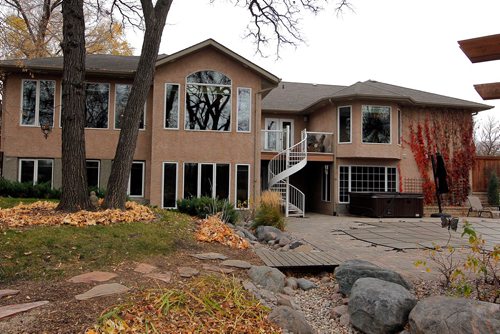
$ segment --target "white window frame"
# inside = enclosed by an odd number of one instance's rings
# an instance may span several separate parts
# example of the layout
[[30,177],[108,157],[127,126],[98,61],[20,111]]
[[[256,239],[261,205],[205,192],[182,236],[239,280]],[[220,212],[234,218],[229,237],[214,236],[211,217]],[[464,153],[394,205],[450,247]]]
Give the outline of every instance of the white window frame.
[[[107,120],[107,127],[105,128],[100,128],[86,127],[83,129],[102,130],[109,130],[110,128],[110,116],[111,102],[110,104],[111,96],[111,84],[107,82],[89,82],[85,81],[84,83],[85,87],[85,94],[86,92],[86,85],[89,84],[103,84],[108,85],[108,101]],[[86,109],[85,112],[85,118],[84,122],[86,123]],[[62,117],[62,112],[61,115]]]
[[[48,79],[47,80],[43,79],[22,79],[21,82],[20,106],[20,114],[19,125],[25,127],[40,127],[39,120],[39,110],[40,88],[40,81],[50,81],[54,83],[54,98],[53,96],[54,107],[51,127],[53,128],[55,123],[56,111],[55,113],[56,105],[56,100],[57,84],[56,80]],[[24,81],[36,81],[35,106],[35,124],[31,125],[22,123],[23,106],[24,94]]]
[[[252,122],[253,108],[252,89],[248,87],[237,87],[237,92],[236,90],[237,95],[236,114],[236,131],[240,133],[251,133],[252,129]],[[240,89],[245,90],[249,90],[249,95],[250,99],[249,104],[249,130],[244,130],[246,131],[240,130],[238,129],[239,119],[239,101],[240,103],[239,95],[239,91]]]
[[[352,124],[353,124],[352,117],[352,105],[345,105],[341,106],[338,106],[337,111],[337,139],[338,137],[337,143],[340,144],[352,144],[352,135],[353,131]],[[350,131],[349,136],[349,141],[347,142],[341,142],[340,139],[340,109],[343,108],[347,108],[348,106],[350,113],[349,121],[350,123],[349,127]]]
[[[163,102],[164,100],[163,107],[163,129],[166,130],[179,130],[180,128],[181,117],[180,119],[181,110],[180,112],[181,106],[181,98],[180,100],[181,94],[181,85],[178,83],[165,82],[164,87],[164,97]],[[166,115],[167,85],[178,86],[178,99],[177,103],[178,107],[177,114],[177,127],[173,128],[173,127],[169,128],[165,127]],[[184,120],[184,124],[185,122],[185,118]],[[205,130],[200,130],[203,131]]]
[[[361,113],[360,122],[361,126],[360,131],[361,142],[362,144],[373,145],[391,145],[392,143],[393,135],[392,130],[393,132],[392,117],[392,108],[391,106],[383,105],[378,105],[366,104],[361,106]],[[364,106],[369,107],[389,108],[389,117],[390,133],[389,131],[390,136],[389,141],[388,143],[376,143],[364,142],[363,135],[363,107],[366,107]]]
[[131,175],[131,171],[130,171],[128,183],[127,194],[130,198],[144,198],[145,178],[145,161],[133,161],[132,165],[133,164],[142,164],[142,182],[141,195],[130,195]]
[[[250,184],[251,178],[251,165],[249,164],[235,164],[235,174],[234,195],[234,208],[242,210],[246,210],[250,209],[250,194],[251,182]],[[237,196],[238,188],[237,190],[238,174],[238,166],[247,166],[248,168],[248,183],[247,196],[248,200],[247,207],[238,207],[238,201]]]
[[213,167],[212,175],[213,183],[216,187],[212,187],[212,192],[211,197],[214,198],[216,197],[217,179],[216,171],[217,165],[229,165],[229,178],[228,183],[229,187],[228,198],[220,200],[230,200],[231,196],[231,165],[230,163],[222,162],[193,162],[189,161],[187,162],[183,162],[183,173],[182,196],[184,199],[185,177],[185,166],[187,163],[192,164],[197,164],[197,182],[196,197],[201,197],[201,175],[202,165],[212,165]]
[[[234,92],[233,89],[233,81],[226,73],[219,70],[209,69],[202,69],[189,73],[185,78],[184,96],[186,97],[188,85],[200,85],[218,87],[222,86],[231,88],[231,92],[228,104],[230,105],[231,109],[229,114],[231,119],[228,131],[211,130],[207,130],[189,129],[186,125],[186,118],[188,114],[187,107],[187,102],[188,104],[187,98],[185,98],[184,105],[184,116],[183,121],[184,127],[184,131],[201,132],[226,133],[231,133],[233,124],[233,104],[232,106]],[[187,78],[193,74],[198,72],[202,72],[205,71],[209,71],[218,72],[222,74],[231,80],[231,85],[210,84],[202,83],[188,83]]]
[[[161,208],[168,209],[177,209],[178,191],[179,186],[178,182],[179,178],[179,169],[178,162],[173,162],[166,161],[162,162],[162,176],[161,197]],[[165,207],[164,204],[164,188],[165,172],[164,168],[166,164],[175,164],[176,171],[175,192],[175,206],[173,207]]]
[[[114,85],[113,83],[114,89],[114,96],[113,113],[114,117],[113,118],[113,130],[121,131],[120,130],[122,129],[116,127],[116,121],[117,113],[116,115],[117,93],[117,86],[119,85],[132,86],[132,84],[122,83],[115,83]],[[146,101],[144,105],[143,116],[143,123],[144,127],[140,128],[139,126],[139,131],[145,131],[147,126],[146,121],[147,101]]]
[[[399,179],[398,170],[396,166],[387,166],[367,165],[338,165],[338,180],[339,180],[337,189],[338,197],[338,204],[348,204],[351,202],[340,202],[340,171],[341,167],[348,167],[348,194],[352,189],[352,167],[363,167],[370,168],[368,167],[385,168],[384,188],[386,193],[388,190],[388,182],[389,184],[388,175],[388,168],[394,168],[396,173],[395,174],[396,178],[395,185],[396,192],[399,188]],[[372,192],[371,190],[366,192]]]
[[98,166],[97,187],[98,189],[100,186],[100,160],[94,159],[87,159],[86,162],[97,162]]
[[18,182],[21,182],[22,162],[25,161],[34,161],[33,182],[32,184],[35,185],[37,184],[38,174],[38,161],[41,160],[45,160],[50,161],[52,162],[51,179],[51,189],[53,189],[54,185],[53,186],[54,180],[54,159],[46,158],[48,159],[42,158],[33,159],[25,158],[20,158],[18,164]]

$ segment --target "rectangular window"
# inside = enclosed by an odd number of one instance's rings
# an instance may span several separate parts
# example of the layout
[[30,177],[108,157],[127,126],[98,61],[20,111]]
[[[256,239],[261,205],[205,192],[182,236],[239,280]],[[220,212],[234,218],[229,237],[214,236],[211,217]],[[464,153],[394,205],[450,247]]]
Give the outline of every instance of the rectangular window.
[[34,184],[47,183],[52,187],[52,178],[53,160],[47,159],[20,159],[19,176],[19,182]]
[[391,143],[391,108],[387,106],[378,106],[362,105],[362,139],[363,143]]
[[351,132],[351,128],[352,124],[351,119],[351,106],[344,106],[338,108],[338,137],[339,143],[352,143]]
[[398,109],[398,144],[401,145],[402,137],[402,124],[401,111],[402,110]]
[[321,200],[326,202],[330,202],[330,186],[331,188],[330,179],[330,166],[325,164],[323,169],[322,176],[322,185]]
[[162,190],[163,194],[162,207],[165,208],[176,208],[177,194],[177,163],[173,163],[163,162],[163,186]]
[[108,128],[108,118],[109,96],[109,84],[105,83],[86,83],[86,128]]
[[98,160],[88,160],[86,161],[87,181],[88,187],[97,188],[99,187],[100,161]]
[[340,166],[339,185],[339,203],[348,203],[349,199],[348,192],[397,192],[397,171],[396,167],[372,166]]
[[249,208],[249,191],[250,165],[236,165],[236,198],[235,202],[237,208],[244,209]]
[[[126,84],[116,84],[115,87],[115,129],[121,129],[121,121],[123,117],[126,105],[127,104],[132,85]],[[146,104],[142,113],[142,114],[139,126],[139,129],[145,129],[145,114]]]
[[129,179],[128,194],[131,197],[144,197],[144,168],[145,162],[136,162],[134,161],[132,165],[131,171]]
[[198,163],[184,163],[184,193],[183,197],[185,198],[198,197]]
[[208,196],[209,197],[223,199],[229,199],[229,184],[230,164],[195,163],[184,163],[184,198]]
[[55,88],[55,81],[51,80],[23,80],[22,85],[22,106],[21,125],[30,125],[34,126],[47,125],[54,126]]
[[180,94],[179,96],[180,88],[180,84],[165,84],[165,121],[164,128],[169,129],[178,129],[179,127],[178,123],[179,117],[179,102]]
[[237,132],[251,132],[251,88],[238,88],[237,107],[237,119],[238,125]]

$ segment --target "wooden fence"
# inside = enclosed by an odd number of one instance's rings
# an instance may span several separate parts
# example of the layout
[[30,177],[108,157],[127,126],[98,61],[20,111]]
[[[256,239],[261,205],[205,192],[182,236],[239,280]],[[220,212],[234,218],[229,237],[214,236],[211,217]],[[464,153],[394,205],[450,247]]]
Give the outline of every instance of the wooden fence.
[[488,179],[490,175],[495,170],[497,175],[500,179],[500,156],[477,156],[475,163],[472,169],[472,188],[473,192],[487,192],[487,187]]

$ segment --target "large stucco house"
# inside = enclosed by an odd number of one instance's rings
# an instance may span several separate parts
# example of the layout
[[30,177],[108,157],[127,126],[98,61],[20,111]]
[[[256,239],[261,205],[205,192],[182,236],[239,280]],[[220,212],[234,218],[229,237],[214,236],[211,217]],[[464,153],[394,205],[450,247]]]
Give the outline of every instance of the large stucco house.
[[[240,208],[251,207],[263,189],[271,188],[281,192],[288,201],[289,214],[301,214],[305,210],[331,214],[344,212],[351,191],[405,191],[401,180],[420,177],[411,149],[403,143],[409,138],[409,125],[414,120],[446,110],[470,120],[473,113],[490,108],[486,105],[373,81],[358,82],[350,86],[321,85],[280,81],[278,77],[211,39],[178,52],[158,57],[155,76],[145,108],[129,182],[129,196],[166,208],[175,207],[178,198],[204,195],[228,199]],[[1,132],[2,174],[4,178],[26,182],[50,182],[55,189],[61,186],[61,96],[62,58],[41,58],[21,61],[10,60],[0,61],[0,70],[5,73]],[[88,55],[87,59],[86,96],[87,118],[86,141],[88,185],[106,188],[120,129],[120,116],[123,111],[138,60],[134,56]],[[41,125],[51,130],[46,139],[40,129]]]

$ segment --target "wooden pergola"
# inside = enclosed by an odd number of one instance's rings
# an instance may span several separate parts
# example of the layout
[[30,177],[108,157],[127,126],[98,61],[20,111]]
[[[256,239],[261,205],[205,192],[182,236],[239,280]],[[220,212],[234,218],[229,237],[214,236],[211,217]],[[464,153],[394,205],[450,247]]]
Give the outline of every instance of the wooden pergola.
[[[485,36],[466,40],[458,41],[459,45],[462,50],[472,63],[485,62],[485,61],[500,60],[500,34]],[[479,84],[474,85],[475,89],[484,100],[500,99],[500,82]]]

